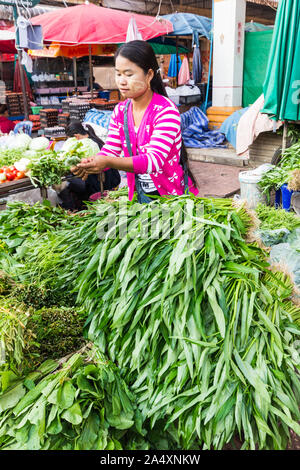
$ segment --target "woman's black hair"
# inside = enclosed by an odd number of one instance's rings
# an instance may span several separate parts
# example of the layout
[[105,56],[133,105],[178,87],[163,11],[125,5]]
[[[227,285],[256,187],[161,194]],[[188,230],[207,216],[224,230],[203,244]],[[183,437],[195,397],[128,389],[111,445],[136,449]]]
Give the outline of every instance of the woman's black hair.
[[[120,55],[129,60],[141,68],[142,68],[146,75],[151,68],[155,72],[150,84],[152,91],[164,96],[168,97],[162,80],[158,63],[153,48],[148,42],[140,40],[135,40],[124,44],[118,48],[115,54],[115,60]],[[182,142],[180,158],[180,163],[182,167],[186,166],[188,173],[188,175],[191,179],[194,185],[196,185],[195,179],[188,167],[188,158],[186,149],[182,138]]]
[[148,42],[140,40],[134,40],[124,44],[118,48],[115,54],[115,60],[120,55],[134,63],[142,69],[146,75],[151,68],[155,72],[150,84],[152,91],[167,97],[167,95],[161,76],[159,66],[157,61],[156,56],[152,47]]
[[4,114],[7,110],[8,112],[8,108],[6,104],[0,104],[0,114]]
[[66,129],[66,134],[68,137],[72,137],[76,134],[85,135],[87,134],[90,139],[97,143],[100,149],[101,149],[104,144],[104,143],[96,134],[93,128],[93,127],[88,124],[85,124],[85,128],[79,121],[75,120],[70,122]]

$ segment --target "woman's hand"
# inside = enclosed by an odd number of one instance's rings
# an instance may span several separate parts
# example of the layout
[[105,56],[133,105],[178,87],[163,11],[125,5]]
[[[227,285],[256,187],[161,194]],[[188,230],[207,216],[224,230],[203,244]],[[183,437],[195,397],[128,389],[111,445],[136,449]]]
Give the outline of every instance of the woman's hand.
[[98,174],[106,168],[108,167],[107,162],[105,156],[101,155],[95,155],[95,156],[88,158],[82,160],[76,167],[71,167],[71,171],[74,175],[79,177],[83,179],[85,181],[87,178],[89,174]]

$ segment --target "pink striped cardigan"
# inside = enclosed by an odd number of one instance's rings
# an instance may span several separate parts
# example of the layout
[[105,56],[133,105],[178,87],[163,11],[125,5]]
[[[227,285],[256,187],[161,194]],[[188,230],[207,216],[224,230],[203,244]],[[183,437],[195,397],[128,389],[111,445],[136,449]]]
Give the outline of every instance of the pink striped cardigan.
[[[129,192],[128,197],[132,199],[135,188],[135,174],[150,174],[152,180],[160,195],[182,195],[184,191],[184,172],[179,162],[180,158],[181,140],[180,114],[175,104],[169,99],[161,95],[154,93],[152,99],[145,112],[137,134],[135,134],[131,102],[128,108],[128,128],[132,150],[134,173],[127,172],[127,177]],[[126,145],[124,129],[124,113],[126,100],[116,106],[111,117],[107,139],[99,154],[120,157],[123,149],[125,158],[130,156]],[[189,178],[189,191],[197,195],[198,191]]]

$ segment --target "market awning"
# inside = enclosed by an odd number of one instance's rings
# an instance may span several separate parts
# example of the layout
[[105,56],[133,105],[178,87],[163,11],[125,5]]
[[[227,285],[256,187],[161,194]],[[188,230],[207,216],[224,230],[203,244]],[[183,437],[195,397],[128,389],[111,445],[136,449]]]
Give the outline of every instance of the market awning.
[[[29,50],[28,52],[30,56],[35,57],[55,58],[58,57],[75,58],[79,58],[84,57],[89,55],[89,46],[84,44],[83,45],[73,46],[61,45],[56,43],[52,43],[51,45],[42,49],[38,50]],[[113,56],[117,48],[117,45],[104,45],[106,44],[99,45],[95,44],[91,46],[91,55],[100,56]]]
[[262,112],[268,114],[273,118],[277,120],[300,120],[300,2],[292,0],[282,0],[277,11],[275,24],[265,81],[263,87],[265,102]]
[[[33,57],[44,57],[53,58],[61,56],[71,58],[75,57],[78,58],[90,55],[89,54],[89,49],[88,45],[69,46],[65,46],[53,43],[51,45],[40,50],[29,50],[28,53]],[[156,38],[149,41],[156,55],[161,55],[172,54],[176,52],[176,43],[169,38]],[[91,45],[91,54],[97,56],[113,56],[119,44],[104,44],[100,45]],[[177,50],[181,54],[185,54],[191,52],[186,48],[180,45]]]
[[2,29],[4,30],[0,30],[0,53],[5,53],[12,54],[16,53],[15,44],[15,33],[6,29]]
[[56,42],[64,45],[95,44],[113,44],[125,42],[130,19],[134,16],[139,31],[145,41],[169,33],[173,31],[173,27],[171,22],[165,19],[159,19],[145,15],[140,15],[113,9],[100,7],[93,4],[83,4],[75,6],[61,9],[52,12],[37,16],[31,19],[32,25],[41,25],[43,29],[44,42]]
[[164,15],[161,17],[171,22],[173,26],[173,32],[170,34],[173,36],[179,36],[192,35],[196,33],[209,39],[211,31],[212,24],[212,20],[209,18],[189,13],[173,13],[168,15]]
[[[176,43],[172,39],[163,37],[158,37],[160,38],[155,38],[148,41],[151,45],[156,55],[160,55],[175,54],[176,52]],[[181,54],[186,54],[190,52],[192,52],[187,48],[183,46],[179,45],[178,46],[178,53]]]

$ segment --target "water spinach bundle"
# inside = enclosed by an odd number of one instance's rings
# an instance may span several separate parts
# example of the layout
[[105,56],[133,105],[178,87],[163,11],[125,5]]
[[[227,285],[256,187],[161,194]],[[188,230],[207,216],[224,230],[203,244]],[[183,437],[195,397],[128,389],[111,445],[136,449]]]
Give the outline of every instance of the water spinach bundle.
[[[91,251],[84,271],[76,283],[79,304],[83,305],[89,316],[86,335],[125,372],[126,381],[135,393],[144,420],[154,427],[157,423],[166,430],[174,428],[178,446],[185,449],[198,445],[202,448],[220,449],[235,436],[240,436],[243,449],[285,449],[290,437],[289,428],[299,434],[299,356],[297,352],[297,340],[300,330],[293,320],[297,308],[289,301],[293,288],[288,276],[276,275],[269,268],[264,251],[254,244],[246,243],[245,237],[252,222],[244,207],[235,208],[230,200],[205,200],[182,197],[163,201],[168,214],[165,218],[161,210],[162,201],[150,203],[138,217],[133,209],[129,214],[127,236],[121,236],[123,207],[119,205],[111,231],[98,242]],[[154,238],[142,235],[153,227],[153,218],[155,227],[161,226],[165,235]],[[197,209],[201,204],[203,209],[202,216]]]

